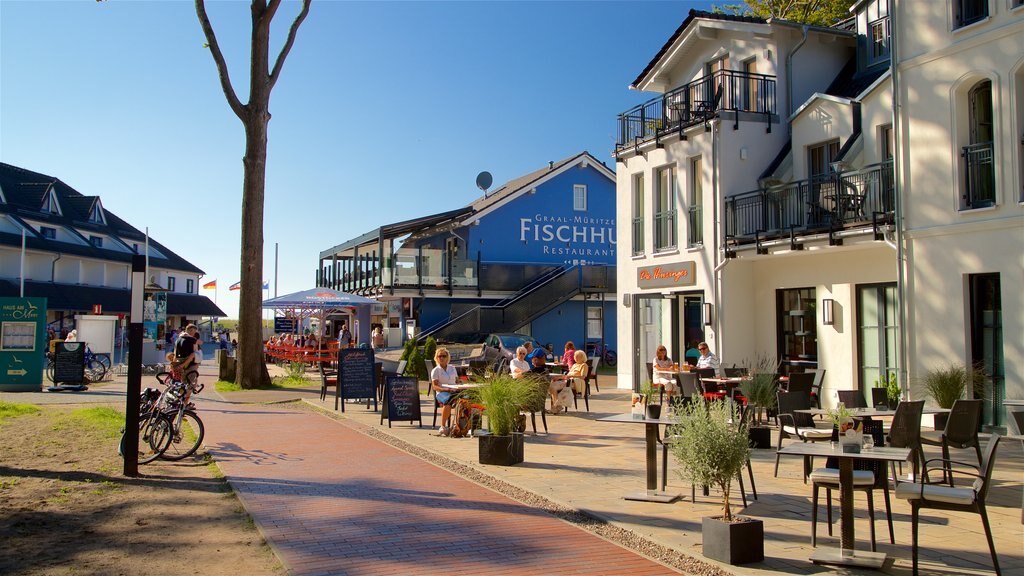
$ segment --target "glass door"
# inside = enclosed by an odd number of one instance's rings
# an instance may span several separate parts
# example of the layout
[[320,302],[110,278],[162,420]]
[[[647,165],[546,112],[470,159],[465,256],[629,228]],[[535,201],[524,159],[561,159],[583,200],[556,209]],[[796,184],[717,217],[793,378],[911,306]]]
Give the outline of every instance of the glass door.
[[972,364],[981,368],[987,377],[986,389],[980,396],[986,399],[982,422],[994,426],[1003,426],[1003,412],[1002,405],[1005,395],[1001,310],[1000,276],[996,274],[979,274],[970,276],[970,315],[971,357]]

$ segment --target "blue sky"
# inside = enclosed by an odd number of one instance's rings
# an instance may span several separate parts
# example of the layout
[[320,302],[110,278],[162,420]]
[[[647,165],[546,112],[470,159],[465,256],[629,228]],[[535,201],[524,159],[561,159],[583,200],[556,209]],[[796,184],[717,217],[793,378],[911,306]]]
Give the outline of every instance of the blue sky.
[[[480,195],[473,182],[481,170],[491,171],[496,185],[585,149],[611,166],[616,114],[654,95],[628,91],[628,86],[693,8],[707,9],[710,2],[360,2],[315,0],[272,95],[265,215],[265,277],[273,286],[275,242],[280,245],[279,295],[314,286],[318,252],[384,224],[460,207]],[[84,194],[99,195],[107,208],[197,265],[220,284],[216,300],[230,317],[237,317],[237,293],[226,290],[239,276],[243,128],[226,103],[191,1],[0,1],[0,161],[58,177]],[[241,100],[246,101],[250,17],[247,1],[209,2],[208,10]],[[275,20],[275,52],[300,5],[286,1]]]

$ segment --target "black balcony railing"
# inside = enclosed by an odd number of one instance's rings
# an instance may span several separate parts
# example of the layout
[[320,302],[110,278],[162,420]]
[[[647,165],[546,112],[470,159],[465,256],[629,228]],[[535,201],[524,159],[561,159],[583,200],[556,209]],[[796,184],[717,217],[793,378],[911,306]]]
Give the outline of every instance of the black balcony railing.
[[984,142],[963,147],[961,155],[964,159],[965,173],[965,182],[963,198],[966,207],[971,208],[989,207],[995,205],[995,195],[993,155],[993,142]]
[[771,116],[776,113],[776,82],[774,76],[731,70],[721,70],[682,86],[637,106],[619,115],[618,124],[617,149],[709,120],[724,111],[763,114],[770,127]]
[[655,251],[668,249],[676,247],[676,212],[674,209],[655,213],[654,218],[654,227],[655,231],[654,246]]
[[703,243],[703,222],[702,207],[699,205],[691,205],[689,208],[689,222],[688,231],[689,239],[688,246],[694,246],[699,245]]
[[730,196],[725,200],[725,236],[733,240],[761,238],[786,234],[793,230],[820,229],[835,230],[874,223],[891,221],[894,213],[895,197],[892,162],[888,161],[858,170],[793,182],[779,186]]

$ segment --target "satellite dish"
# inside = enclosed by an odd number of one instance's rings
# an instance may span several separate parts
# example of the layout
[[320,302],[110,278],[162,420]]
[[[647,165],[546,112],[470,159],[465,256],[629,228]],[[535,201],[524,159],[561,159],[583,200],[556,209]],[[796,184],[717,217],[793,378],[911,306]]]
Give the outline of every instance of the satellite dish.
[[487,189],[493,184],[493,179],[491,173],[484,171],[479,173],[476,179],[476,183],[477,187],[484,191],[486,197]]

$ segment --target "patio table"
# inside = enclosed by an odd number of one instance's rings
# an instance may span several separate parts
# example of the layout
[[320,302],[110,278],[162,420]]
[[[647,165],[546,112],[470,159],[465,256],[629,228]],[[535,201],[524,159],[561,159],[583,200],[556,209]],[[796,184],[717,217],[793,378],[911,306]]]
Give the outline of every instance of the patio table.
[[625,500],[643,501],[661,503],[672,503],[679,499],[681,495],[677,493],[670,493],[657,490],[657,454],[656,445],[659,440],[658,433],[658,425],[672,425],[677,423],[674,418],[666,418],[652,419],[644,417],[635,418],[631,413],[615,415],[597,419],[601,422],[612,422],[638,424],[645,424],[646,476],[646,490],[642,492],[630,493],[624,496]]
[[[886,408],[850,408],[848,409],[853,417],[893,417],[897,411]],[[829,410],[820,408],[811,408],[807,409],[802,409],[794,410],[794,412],[815,415],[829,415]],[[949,413],[950,409],[931,407],[925,407],[922,414],[936,414]]]
[[834,446],[822,443],[812,443],[796,442],[779,449],[778,454],[789,455],[835,457],[839,460],[841,514],[841,549],[817,548],[810,558],[812,562],[819,564],[833,564],[880,569],[887,558],[885,553],[855,550],[855,535],[853,511],[853,461],[860,459],[881,460],[889,462],[901,462],[907,460],[911,454],[910,448],[878,447],[857,453],[844,453],[837,442]]

